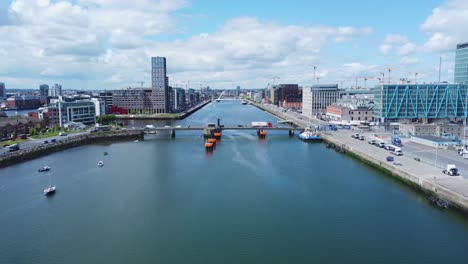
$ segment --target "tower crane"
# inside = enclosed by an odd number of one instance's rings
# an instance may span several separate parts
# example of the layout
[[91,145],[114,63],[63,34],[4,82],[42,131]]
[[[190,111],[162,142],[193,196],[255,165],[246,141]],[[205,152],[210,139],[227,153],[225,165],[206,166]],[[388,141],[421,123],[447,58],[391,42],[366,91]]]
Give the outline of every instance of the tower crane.
[[417,72],[409,72],[409,74],[414,75],[414,83],[417,84],[417,77],[419,73]]
[[364,81],[364,89],[367,89],[367,80],[371,79],[375,79],[375,77],[373,76],[359,76],[354,78],[356,78],[356,87],[354,88],[359,89],[358,85],[358,81],[359,79],[363,79]]
[[135,83],[139,83],[142,88],[144,84],[144,81],[140,81]]

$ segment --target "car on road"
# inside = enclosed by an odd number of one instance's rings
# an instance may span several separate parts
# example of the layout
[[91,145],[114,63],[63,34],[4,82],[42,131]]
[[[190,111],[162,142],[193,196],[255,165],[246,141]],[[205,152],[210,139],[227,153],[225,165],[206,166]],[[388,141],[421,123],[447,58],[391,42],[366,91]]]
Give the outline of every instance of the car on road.
[[375,140],[371,140],[367,142],[370,143],[368,144],[375,145],[376,141]]
[[56,139],[51,139],[50,141],[51,143],[55,143],[56,141]]
[[63,132],[61,132],[60,131],[59,136],[67,136],[67,133]]
[[43,143],[44,144],[48,144],[49,143],[48,140],[44,140]]

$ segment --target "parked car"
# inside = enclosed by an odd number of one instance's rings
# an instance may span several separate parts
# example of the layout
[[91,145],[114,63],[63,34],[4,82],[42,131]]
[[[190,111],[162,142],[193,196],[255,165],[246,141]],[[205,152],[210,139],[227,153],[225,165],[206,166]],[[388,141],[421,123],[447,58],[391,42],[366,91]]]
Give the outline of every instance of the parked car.
[[59,136],[67,136],[67,133],[63,132],[61,132],[60,131]]
[[56,142],[56,139],[50,139],[52,140],[49,142],[54,143]]
[[44,144],[48,144],[49,143],[48,140],[44,140],[43,143]]
[[376,141],[375,140],[371,140],[367,142],[370,143],[368,144],[375,145]]

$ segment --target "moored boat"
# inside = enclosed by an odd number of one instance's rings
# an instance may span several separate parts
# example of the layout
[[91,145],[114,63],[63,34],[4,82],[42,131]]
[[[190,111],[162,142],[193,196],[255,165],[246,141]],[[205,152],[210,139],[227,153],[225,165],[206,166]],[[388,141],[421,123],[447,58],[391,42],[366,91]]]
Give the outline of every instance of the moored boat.
[[321,136],[315,130],[310,127],[306,127],[308,128],[305,128],[304,132],[300,133],[299,136],[300,139],[306,141],[318,141],[322,140]]
[[99,166],[97,167],[102,167],[104,165],[103,161],[99,161],[97,165]]
[[54,186],[50,186],[44,189],[44,191],[43,191],[45,196],[49,196],[55,193],[56,189],[56,188],[55,184]]

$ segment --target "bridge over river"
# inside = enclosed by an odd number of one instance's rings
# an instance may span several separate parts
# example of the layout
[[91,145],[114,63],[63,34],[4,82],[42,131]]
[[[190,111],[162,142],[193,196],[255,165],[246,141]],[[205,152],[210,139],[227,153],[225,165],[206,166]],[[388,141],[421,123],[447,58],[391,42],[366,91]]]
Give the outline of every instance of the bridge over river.
[[213,126],[215,127],[206,126],[202,127],[198,126],[188,126],[184,127],[180,126],[173,127],[165,126],[167,127],[139,128],[146,134],[159,134],[159,132],[170,132],[172,137],[175,137],[176,131],[203,131],[204,136],[208,136],[213,134],[213,132],[221,132],[224,130],[256,130],[257,132],[262,131],[288,131],[288,135],[294,135],[294,131],[302,131],[306,128],[302,127],[268,127],[246,126]]

